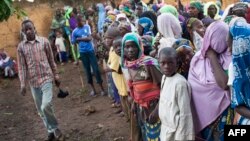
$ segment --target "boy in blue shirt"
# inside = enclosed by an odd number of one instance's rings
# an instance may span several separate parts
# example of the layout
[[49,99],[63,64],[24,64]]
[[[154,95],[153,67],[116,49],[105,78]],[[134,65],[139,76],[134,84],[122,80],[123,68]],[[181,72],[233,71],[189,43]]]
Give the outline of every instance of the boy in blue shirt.
[[91,96],[95,96],[96,94],[96,90],[94,86],[91,71],[91,66],[92,68],[94,73],[98,84],[99,84],[102,91],[101,90],[101,95],[105,95],[104,89],[102,84],[103,80],[102,80],[98,65],[97,60],[95,55],[93,46],[91,41],[92,39],[90,26],[86,24],[85,23],[85,22],[81,16],[79,16],[78,15],[77,20],[78,27],[73,31],[72,36],[72,43],[75,44],[77,43],[79,47],[80,57],[84,67],[87,77],[88,82],[90,85],[92,89],[92,90],[90,94]]

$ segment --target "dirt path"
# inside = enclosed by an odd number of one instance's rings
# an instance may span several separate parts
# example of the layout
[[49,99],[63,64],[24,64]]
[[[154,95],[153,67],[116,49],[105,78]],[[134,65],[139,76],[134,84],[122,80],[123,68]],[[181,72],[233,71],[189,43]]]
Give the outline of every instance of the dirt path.
[[[81,84],[78,69],[72,64],[68,64],[59,68],[61,78],[63,87],[69,89],[70,95],[64,99],[59,99],[55,96],[57,91],[55,88],[54,99],[54,105],[55,111],[59,124],[60,128],[66,137],[66,141],[112,141],[117,139],[117,141],[122,140],[127,141],[129,132],[129,124],[124,117],[120,117],[115,114],[113,114],[116,109],[111,108],[111,99],[106,96],[99,96],[95,98],[88,97],[88,88],[86,83],[84,82],[85,88],[81,90]],[[19,83],[18,79],[8,80],[4,80],[0,77],[0,141],[43,141],[47,136],[45,128],[40,118],[37,113],[30,91],[27,92],[26,96],[19,95]],[[89,106],[95,106],[96,112],[87,116],[85,114],[84,109]],[[82,70],[81,65],[79,70]]]

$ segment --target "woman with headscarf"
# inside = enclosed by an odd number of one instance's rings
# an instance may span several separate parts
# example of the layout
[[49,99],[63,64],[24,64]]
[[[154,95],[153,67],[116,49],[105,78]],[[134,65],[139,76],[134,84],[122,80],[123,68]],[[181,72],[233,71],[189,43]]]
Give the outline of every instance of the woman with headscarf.
[[137,30],[135,27],[130,21],[124,13],[119,13],[121,14],[116,15],[116,21],[122,22],[126,22],[130,23],[131,27],[131,31],[134,32],[138,31]]
[[230,31],[230,37],[231,41],[230,45],[232,45],[232,55],[233,71],[232,88],[233,86],[232,95],[232,104],[231,102],[232,107],[236,110],[235,122],[239,125],[250,125],[250,80],[249,76],[250,72],[250,53],[249,49],[250,47],[249,42],[250,28],[250,24],[248,24],[244,18],[239,17],[235,17],[230,23],[229,25]]
[[143,12],[139,18],[146,17],[150,19],[152,20],[150,21],[152,21],[154,26],[153,31],[154,35],[156,35],[158,31],[157,28],[157,17],[155,13],[151,11],[145,11],[147,12]]
[[164,5],[163,8],[162,6],[158,12],[159,15],[165,13],[169,13],[173,14],[176,18],[178,18],[179,14],[177,10],[174,6],[170,5]]
[[215,2],[207,2],[204,6],[204,15],[207,16],[208,16],[213,19],[216,20],[220,19],[222,17],[219,15],[219,11],[220,9]]
[[204,34],[205,34],[205,28],[203,24],[199,19],[195,18],[191,18],[189,19],[188,19],[187,23],[187,27],[190,39],[193,44],[195,48],[194,47],[195,52],[200,50],[202,46]]
[[120,33],[122,37],[127,33],[132,32],[131,25],[129,22],[125,21],[126,22],[120,22],[119,26],[118,26]]
[[228,89],[227,84],[228,79],[227,72],[231,59],[231,55],[228,49],[226,40],[229,29],[225,23],[221,21],[216,21],[209,26],[204,36],[203,46],[200,51],[197,52],[191,61],[189,73],[188,80],[192,88],[192,101],[193,113],[195,129],[197,135],[200,134],[202,138],[208,141],[219,140],[224,141],[224,125],[232,124],[233,118],[233,112],[230,107],[230,94]]
[[193,49],[190,41],[185,39],[177,39],[173,45],[172,48],[174,48],[176,50],[178,57],[178,65],[179,63],[178,73],[179,73],[184,77],[187,79],[188,78],[188,74],[190,66],[190,64],[191,60],[194,55],[194,51]]
[[137,27],[138,33],[140,36],[147,35],[154,36],[153,31],[154,24],[153,23],[149,18],[143,17],[144,18],[140,18],[138,21]]
[[143,46],[144,50],[144,54],[148,56],[149,56],[151,51],[154,49],[152,48],[153,42],[153,37],[149,35],[145,35],[141,37],[142,39]]
[[[162,74],[160,71],[158,61],[151,57],[144,55],[141,40],[138,34],[132,33],[127,33],[123,38],[122,44],[121,57],[121,61],[122,67],[126,67],[128,70],[130,78],[128,83],[130,90],[130,95],[133,99],[133,103],[131,116],[132,123],[137,123],[138,127],[137,130],[132,128],[132,132],[135,132],[139,130],[142,134],[141,139],[137,138],[136,139],[132,137],[132,141],[138,141],[142,139],[143,141],[152,140],[159,140],[160,128],[160,123],[158,115],[158,104],[160,91],[160,87]],[[133,120],[137,122],[132,122]],[[135,118],[136,115],[136,120]]]
[[158,30],[162,37],[159,41],[159,43],[158,50],[155,50],[159,53],[162,48],[168,47],[172,47],[173,44],[176,40],[177,39],[181,38],[182,30],[181,26],[177,18],[173,15],[169,13],[164,13],[159,16],[158,16],[157,20],[157,24]]
[[98,3],[96,6],[98,11],[98,33],[103,33],[103,27],[106,16],[106,11],[104,5],[102,3]]
[[201,20],[205,17],[203,13],[203,6],[201,2],[197,1],[193,1],[192,3],[191,1],[189,8],[188,9],[190,18],[191,17],[198,18],[200,20]]

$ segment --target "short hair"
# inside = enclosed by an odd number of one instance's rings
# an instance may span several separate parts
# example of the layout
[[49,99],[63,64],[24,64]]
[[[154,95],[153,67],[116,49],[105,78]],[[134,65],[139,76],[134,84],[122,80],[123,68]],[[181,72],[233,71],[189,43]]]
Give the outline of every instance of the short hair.
[[21,25],[23,26],[25,24],[30,22],[31,23],[34,25],[34,24],[31,20],[27,19],[23,21]]
[[123,40],[122,36],[117,36],[115,39],[114,37],[113,44],[117,43],[121,43],[122,45],[122,38]]
[[177,60],[178,57],[177,52],[174,48],[170,47],[166,47],[162,49],[161,50],[159,54],[159,57],[163,54],[170,57],[175,57]]

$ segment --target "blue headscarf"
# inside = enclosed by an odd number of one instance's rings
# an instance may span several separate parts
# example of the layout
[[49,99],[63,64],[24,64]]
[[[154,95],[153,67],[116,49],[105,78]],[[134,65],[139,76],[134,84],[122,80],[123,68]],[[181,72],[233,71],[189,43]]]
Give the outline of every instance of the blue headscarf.
[[99,3],[96,5],[98,9],[98,32],[101,33],[103,32],[103,27],[105,20],[106,17],[106,13],[104,5],[101,3]]
[[[231,20],[230,25],[230,32],[233,38],[232,52],[233,62],[233,68],[234,77],[233,86],[232,107],[234,108],[238,106],[243,105],[250,109],[250,57],[250,41],[249,37],[250,33],[250,24],[248,24],[244,18],[240,18],[238,17]],[[244,117],[240,117],[240,121],[244,121]]]
[[154,25],[151,19],[150,19],[146,17],[143,17],[139,19],[138,24],[143,27],[143,35],[149,35],[154,36],[153,31]]

